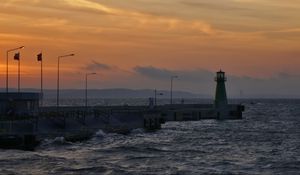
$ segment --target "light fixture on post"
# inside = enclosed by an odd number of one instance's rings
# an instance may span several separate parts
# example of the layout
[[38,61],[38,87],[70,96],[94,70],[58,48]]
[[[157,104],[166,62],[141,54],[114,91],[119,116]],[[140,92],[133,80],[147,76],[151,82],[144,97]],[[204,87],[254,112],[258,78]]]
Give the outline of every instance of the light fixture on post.
[[22,46],[20,47],[15,48],[8,50],[7,49],[6,56],[6,93],[8,93],[9,89],[9,70],[8,66],[9,68],[9,62],[8,64],[9,60],[9,53],[13,51],[19,50],[24,48],[24,46]]

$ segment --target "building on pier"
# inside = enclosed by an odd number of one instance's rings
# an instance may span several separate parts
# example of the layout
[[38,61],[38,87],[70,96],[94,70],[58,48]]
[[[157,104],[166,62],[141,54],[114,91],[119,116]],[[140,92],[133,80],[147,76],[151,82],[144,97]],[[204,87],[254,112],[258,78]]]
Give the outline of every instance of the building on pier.
[[0,115],[1,117],[18,116],[34,116],[38,115],[39,110],[39,106],[40,94],[38,93],[25,93],[21,92],[23,93],[0,93]]

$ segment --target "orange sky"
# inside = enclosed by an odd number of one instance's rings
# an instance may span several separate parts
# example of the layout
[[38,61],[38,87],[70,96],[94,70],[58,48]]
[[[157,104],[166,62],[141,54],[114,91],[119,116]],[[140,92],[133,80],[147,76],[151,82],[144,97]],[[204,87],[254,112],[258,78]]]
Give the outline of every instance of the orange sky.
[[[51,88],[55,87],[57,56],[62,54],[75,53],[76,56],[62,61],[62,74],[65,88],[72,87],[80,88],[83,75],[87,67],[95,63],[107,66],[110,68],[100,68],[96,71],[100,74],[91,81],[95,81],[91,86],[98,88],[120,86],[129,87],[126,78],[137,79],[134,69],[137,66],[151,66],[162,69],[187,71],[200,69],[214,71],[221,68],[235,76],[248,76],[256,78],[270,78],[279,73],[284,72],[288,74],[299,75],[298,70],[300,66],[300,1],[294,0],[186,0],[125,0],[119,1],[93,0],[0,0],[0,53],[1,81],[0,86],[4,86],[6,50],[23,45],[26,47],[21,51],[22,67],[22,83],[24,87],[38,87],[39,81],[39,65],[36,61],[36,54],[42,50],[44,54],[45,75],[48,81],[46,87]],[[11,53],[10,58],[10,86],[14,88],[16,81],[16,64]],[[138,83],[131,80],[131,84]]]

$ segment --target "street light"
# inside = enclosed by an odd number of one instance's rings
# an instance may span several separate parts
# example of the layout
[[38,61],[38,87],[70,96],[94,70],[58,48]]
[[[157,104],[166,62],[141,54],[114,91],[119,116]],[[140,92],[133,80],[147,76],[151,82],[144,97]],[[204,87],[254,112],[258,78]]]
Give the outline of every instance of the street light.
[[58,70],[57,75],[57,111],[58,113],[59,105],[59,97],[60,93],[59,95],[60,85],[60,60],[61,58],[74,56],[74,54],[70,54],[66,55],[58,56],[58,67],[57,72]]
[[9,53],[13,51],[19,50],[24,48],[24,46],[19,47],[15,48],[8,50],[7,49],[6,56],[6,93],[8,93],[8,88],[9,84],[8,80],[9,82],[9,76],[8,73],[9,75],[8,68],[8,62],[9,58],[7,57],[9,57]]
[[155,107],[157,104],[157,95],[162,96],[165,94],[161,93],[157,93],[157,89],[154,90],[155,96],[154,97],[154,101]]
[[171,82],[170,95],[170,103],[172,106],[173,102],[173,80],[178,78],[178,76],[171,76]]
[[96,73],[86,73],[85,82],[85,106],[87,110],[88,104],[88,76],[92,75],[96,75]]

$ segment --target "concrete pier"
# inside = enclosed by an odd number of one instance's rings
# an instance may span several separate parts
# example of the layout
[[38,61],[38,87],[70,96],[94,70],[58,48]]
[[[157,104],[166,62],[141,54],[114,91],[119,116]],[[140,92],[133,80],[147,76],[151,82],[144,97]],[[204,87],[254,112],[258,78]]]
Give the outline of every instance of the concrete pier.
[[224,72],[218,71],[215,79],[217,83],[215,100],[213,104],[175,104],[156,106],[149,104],[149,106],[96,106],[90,107],[86,106],[78,107],[39,107],[39,99],[40,95],[37,93],[4,93],[0,94],[0,147],[10,145],[23,147],[27,148],[31,146],[35,145],[36,141],[46,138],[53,137],[64,137],[72,141],[78,141],[86,139],[90,137],[100,129],[109,132],[115,132],[124,134],[129,133],[132,129],[141,128],[150,131],[160,129],[163,123],[171,121],[194,121],[207,119],[224,120],[229,120],[242,119],[242,114],[245,106],[239,105],[228,104],[225,85],[226,78]]

